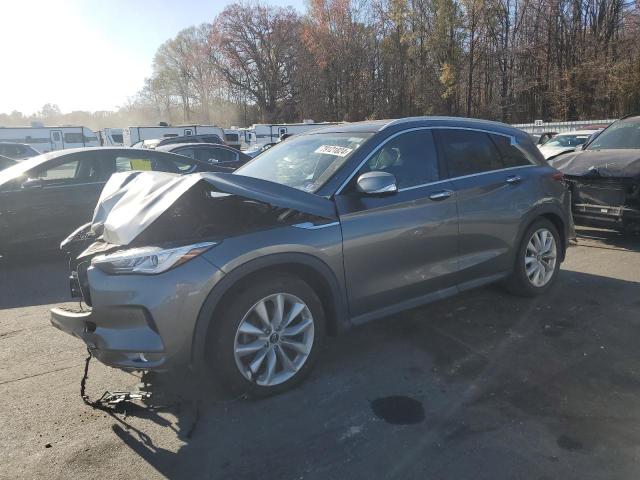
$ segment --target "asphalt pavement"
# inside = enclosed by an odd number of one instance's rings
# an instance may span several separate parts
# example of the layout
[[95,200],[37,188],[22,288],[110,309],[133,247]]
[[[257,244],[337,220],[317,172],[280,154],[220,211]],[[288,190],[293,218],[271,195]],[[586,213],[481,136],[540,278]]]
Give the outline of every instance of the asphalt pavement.
[[0,265],[0,459],[0,478],[80,478],[347,479],[638,479],[640,471],[640,238],[598,230],[580,229],[579,245],[571,248],[554,289],[546,297],[531,299],[512,297],[494,285],[360,327],[326,343],[317,368],[303,385],[286,394],[260,401],[231,398],[188,371],[151,375],[125,373],[91,362],[86,391],[95,399],[106,390],[142,390],[153,394],[147,403],[124,404],[117,412],[96,411],[83,403],[78,393],[86,356],[81,342],[49,326],[50,307],[69,300],[63,259],[32,259]]

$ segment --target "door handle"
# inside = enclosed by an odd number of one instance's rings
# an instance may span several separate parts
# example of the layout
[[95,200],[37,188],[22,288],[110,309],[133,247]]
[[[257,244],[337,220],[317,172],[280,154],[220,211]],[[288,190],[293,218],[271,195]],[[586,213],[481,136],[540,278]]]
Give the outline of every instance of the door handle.
[[521,183],[522,179],[523,178],[517,175],[514,175],[507,177],[506,180],[505,180],[507,184],[514,185]]
[[439,201],[444,200],[452,196],[453,192],[450,190],[444,190],[436,192],[435,192],[429,195],[429,198],[434,201]]

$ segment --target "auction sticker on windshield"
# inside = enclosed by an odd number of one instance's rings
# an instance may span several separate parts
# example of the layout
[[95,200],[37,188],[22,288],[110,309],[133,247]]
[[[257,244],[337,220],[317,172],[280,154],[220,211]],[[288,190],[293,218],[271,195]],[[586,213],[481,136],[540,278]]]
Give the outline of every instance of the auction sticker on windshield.
[[341,157],[345,157],[353,151],[353,149],[345,147],[328,145],[322,145],[316,149],[313,153],[319,153],[332,155]]

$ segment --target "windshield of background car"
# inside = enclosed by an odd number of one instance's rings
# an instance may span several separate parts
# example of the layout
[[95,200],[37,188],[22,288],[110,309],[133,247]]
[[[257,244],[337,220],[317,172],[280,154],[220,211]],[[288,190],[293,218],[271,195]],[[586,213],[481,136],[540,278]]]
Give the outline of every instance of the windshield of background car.
[[246,176],[263,179],[313,193],[322,187],[331,177],[365,141],[373,135],[373,133],[353,132],[351,133],[323,133],[303,135],[290,138],[276,145],[262,153],[253,160],[238,169],[234,173]]
[[579,135],[559,135],[545,142],[544,146],[555,147],[575,147],[585,143],[590,136],[589,134],[581,134]]
[[640,148],[640,118],[636,118],[618,121],[613,124],[601,133],[588,145],[587,150],[616,149],[636,149]]

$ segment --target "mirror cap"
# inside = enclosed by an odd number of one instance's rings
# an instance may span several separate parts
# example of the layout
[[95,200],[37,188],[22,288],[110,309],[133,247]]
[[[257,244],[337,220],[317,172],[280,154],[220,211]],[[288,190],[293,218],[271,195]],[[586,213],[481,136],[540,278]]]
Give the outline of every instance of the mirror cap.
[[379,171],[370,171],[372,172],[367,172],[359,176],[357,180],[357,190],[362,193],[373,195],[378,194],[388,194],[397,192],[397,185],[395,176],[389,172]]

